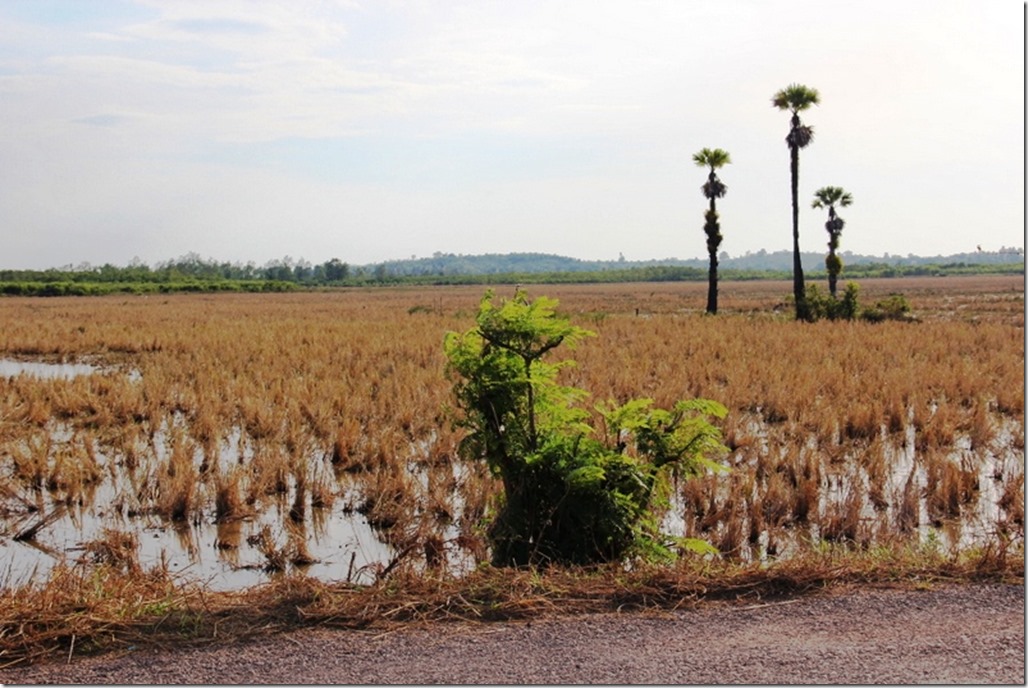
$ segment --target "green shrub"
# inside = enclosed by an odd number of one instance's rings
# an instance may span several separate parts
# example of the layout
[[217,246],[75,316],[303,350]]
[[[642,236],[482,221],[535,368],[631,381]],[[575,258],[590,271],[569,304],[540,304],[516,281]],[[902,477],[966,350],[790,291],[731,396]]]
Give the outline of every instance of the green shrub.
[[859,287],[855,282],[849,282],[841,299],[836,299],[824,292],[815,284],[807,284],[806,289],[807,301],[811,322],[823,319],[836,320],[852,320],[859,319],[869,322],[881,322],[886,320],[909,321],[913,320],[909,304],[903,295],[896,293],[890,294],[887,298],[877,301],[872,307],[861,309],[858,302]]
[[816,284],[807,284],[806,293],[809,312],[812,321],[823,319],[835,320],[839,319],[846,320],[852,320],[858,317],[859,311],[858,295],[859,287],[855,282],[848,282],[842,298],[837,300],[828,293],[822,292]]
[[494,564],[519,566],[551,563],[580,564],[617,561],[634,554],[670,555],[651,510],[658,487],[672,469],[685,476],[723,468],[709,458],[725,450],[718,431],[707,418],[723,418],[727,411],[721,404],[706,400],[679,401],[671,410],[653,408],[649,399],[597,406],[606,432],[595,438],[588,412],[577,405],[588,397],[584,390],[557,384],[558,371],[574,362],[547,363],[543,358],[560,345],[572,347],[593,333],[573,325],[555,314],[556,301],[542,296],[532,302],[520,288],[511,300],[495,304],[490,290],[481,301],[475,329],[447,335],[445,346],[458,404],[464,415],[459,423],[469,431],[459,450],[466,459],[485,460],[504,486],[504,498],[489,529]]
[[873,307],[865,310],[862,314],[863,319],[873,322],[880,322],[886,320],[908,321],[913,319],[910,313],[910,307],[908,302],[904,296],[900,294],[892,293],[887,298],[877,301]]

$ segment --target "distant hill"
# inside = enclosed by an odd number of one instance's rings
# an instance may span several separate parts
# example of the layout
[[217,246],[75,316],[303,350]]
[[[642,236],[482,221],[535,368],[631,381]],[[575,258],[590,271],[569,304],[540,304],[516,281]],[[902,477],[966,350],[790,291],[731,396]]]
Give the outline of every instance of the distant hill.
[[[539,253],[523,253],[468,255],[436,252],[432,257],[398,260],[352,267],[356,273],[387,275],[391,277],[413,276],[483,275],[576,272],[594,272],[663,266],[684,267],[706,270],[708,262],[707,258],[681,259],[674,258],[640,261],[617,260],[605,261],[587,261],[569,257]],[[962,265],[991,265],[1024,263],[1024,251],[1020,248],[1003,248],[998,251],[983,251],[942,256],[886,255],[878,256],[854,254],[848,251],[841,254],[844,265],[912,266],[925,265],[945,266]],[[772,252],[761,250],[735,257],[722,253],[718,259],[721,270],[758,271],[792,271],[792,252],[787,250]],[[804,252],[800,255],[805,272],[824,270],[824,253]]]

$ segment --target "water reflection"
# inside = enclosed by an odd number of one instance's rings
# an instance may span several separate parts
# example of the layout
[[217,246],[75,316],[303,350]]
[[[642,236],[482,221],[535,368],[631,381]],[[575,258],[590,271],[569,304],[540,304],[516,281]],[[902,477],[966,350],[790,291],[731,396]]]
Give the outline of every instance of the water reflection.
[[[286,474],[282,490],[267,493],[250,483],[258,449],[238,427],[220,439],[210,469],[231,483],[239,473],[237,498],[253,497],[254,503],[226,518],[214,504],[215,479],[197,489],[208,499],[184,521],[175,521],[157,514],[161,483],[186,421],[177,414],[151,432],[141,431],[137,444],[118,450],[79,436],[66,425],[55,421],[10,448],[22,463],[42,452],[39,480],[12,481],[9,491],[0,493],[0,562],[0,588],[46,579],[54,564],[65,558],[76,559],[88,544],[116,531],[138,537],[138,562],[143,571],[159,567],[215,590],[236,590],[266,582],[272,570],[301,571],[316,579],[371,583],[394,562],[415,560],[459,574],[489,557],[459,526],[466,521],[470,464],[456,462],[431,465],[411,459],[403,478],[412,490],[380,502],[402,514],[387,526],[389,511],[362,510],[374,481],[368,473],[334,475],[328,457],[310,456],[302,480]],[[772,469],[758,482],[754,466],[741,463],[727,480],[686,481],[672,494],[663,529],[670,535],[705,538],[731,556],[760,561],[786,557],[815,540],[872,542],[897,531],[925,541],[965,547],[982,542],[1004,516],[1001,505],[1007,482],[1023,478],[1023,451],[973,451],[959,442],[944,459],[971,470],[978,486],[959,506],[959,519],[932,521],[929,498],[932,491],[926,458],[915,452],[913,440],[889,444],[880,451],[884,474],[872,460],[856,461],[868,451],[837,464],[821,463],[802,519],[788,503],[769,499],[769,483],[786,479]],[[100,474],[97,480],[59,489],[47,487],[51,464],[75,448],[87,446]],[[198,446],[177,446],[197,463],[206,455]],[[43,523],[25,543],[14,537],[37,521]],[[792,510],[793,518],[776,517],[779,508]],[[823,463],[816,446],[803,449]],[[883,496],[880,505],[871,496],[876,488]]]
[[10,359],[0,359],[0,377],[12,378],[22,374],[43,379],[68,379],[83,375],[89,375],[99,370],[98,366],[82,363],[52,363],[33,361],[26,361]]
[[[25,375],[40,379],[71,379],[76,377],[102,373],[112,369],[107,367],[81,362],[52,362],[25,360],[6,358],[0,358],[0,378],[14,378],[20,375]],[[133,369],[125,371],[130,382],[138,382],[143,378],[138,370]]]

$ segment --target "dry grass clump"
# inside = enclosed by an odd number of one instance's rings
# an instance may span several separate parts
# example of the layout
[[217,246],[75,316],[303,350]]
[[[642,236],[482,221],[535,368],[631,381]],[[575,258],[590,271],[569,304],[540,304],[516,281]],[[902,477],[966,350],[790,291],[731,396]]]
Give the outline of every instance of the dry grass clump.
[[1000,523],[1001,530],[1007,533],[1019,533],[1022,538],[1024,534],[1024,476],[1022,472],[1005,485],[998,507],[1004,512],[1004,517]]
[[927,510],[930,521],[937,526],[948,520],[955,520],[959,518],[962,510],[971,504],[977,498],[979,490],[978,473],[975,467],[964,461],[955,461],[951,457],[932,452],[926,459],[926,468],[927,482],[925,490],[927,501]]
[[[0,591],[0,667],[62,655],[70,657],[74,652],[87,653],[127,646],[159,637],[154,631],[173,614],[194,604],[188,589],[178,587],[165,572],[143,573],[133,570],[126,571],[119,561],[113,565],[105,563],[90,568],[60,564],[55,567],[45,584],[22,588],[11,588]],[[203,608],[199,606],[182,617],[197,616]],[[120,550],[113,555],[116,559],[121,556]]]
[[867,479],[867,498],[875,510],[880,512],[888,508],[890,504],[886,494],[890,476],[890,469],[887,445],[883,441],[879,440],[872,444],[860,459],[860,465],[864,468]]
[[244,470],[237,466],[233,466],[226,472],[219,472],[213,479],[215,491],[214,504],[216,522],[221,523],[242,519],[252,514],[252,507],[247,504],[243,492],[243,482]]
[[861,529],[862,523],[861,515],[863,506],[863,496],[859,490],[854,487],[852,479],[836,498],[829,501],[822,516],[818,518],[819,536],[823,541],[830,543],[867,543],[867,539]]
[[107,528],[103,530],[101,538],[87,542],[84,546],[84,550],[94,562],[103,565],[131,574],[140,574],[142,570],[138,558],[138,536],[134,533]]
[[893,501],[897,506],[894,512],[894,523],[895,531],[902,535],[909,535],[915,531],[921,522],[921,510],[915,469],[911,470],[902,488],[898,490]]

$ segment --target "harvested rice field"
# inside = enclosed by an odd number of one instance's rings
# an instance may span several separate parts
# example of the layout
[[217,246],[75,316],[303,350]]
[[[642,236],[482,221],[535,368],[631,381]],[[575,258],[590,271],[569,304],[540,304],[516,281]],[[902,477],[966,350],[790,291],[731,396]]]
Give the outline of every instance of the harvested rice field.
[[[445,374],[444,335],[471,327],[484,287],[419,287],[292,293],[0,299],[0,587],[9,589],[43,581],[62,567],[109,565],[131,571],[161,570],[213,590],[240,590],[292,572],[327,581],[373,582],[398,569],[463,574],[490,560],[484,527],[501,491],[483,464],[460,460],[451,382]],[[950,552],[996,547],[1024,551],[1024,276],[868,279],[859,284],[862,305],[900,292],[911,305],[912,321],[794,323],[786,282],[722,282],[719,316],[704,316],[706,284],[672,283],[531,286],[528,295],[555,297],[570,320],[597,333],[572,352],[578,366],[566,369],[564,382],[590,391],[590,404],[648,396],[662,407],[693,396],[717,400],[730,410],[721,427],[729,452],[720,460],[729,471],[674,483],[662,519],[668,535],[705,539],[728,561],[771,562],[826,548],[869,550],[906,545]],[[512,296],[514,286],[499,286],[497,295]]]

